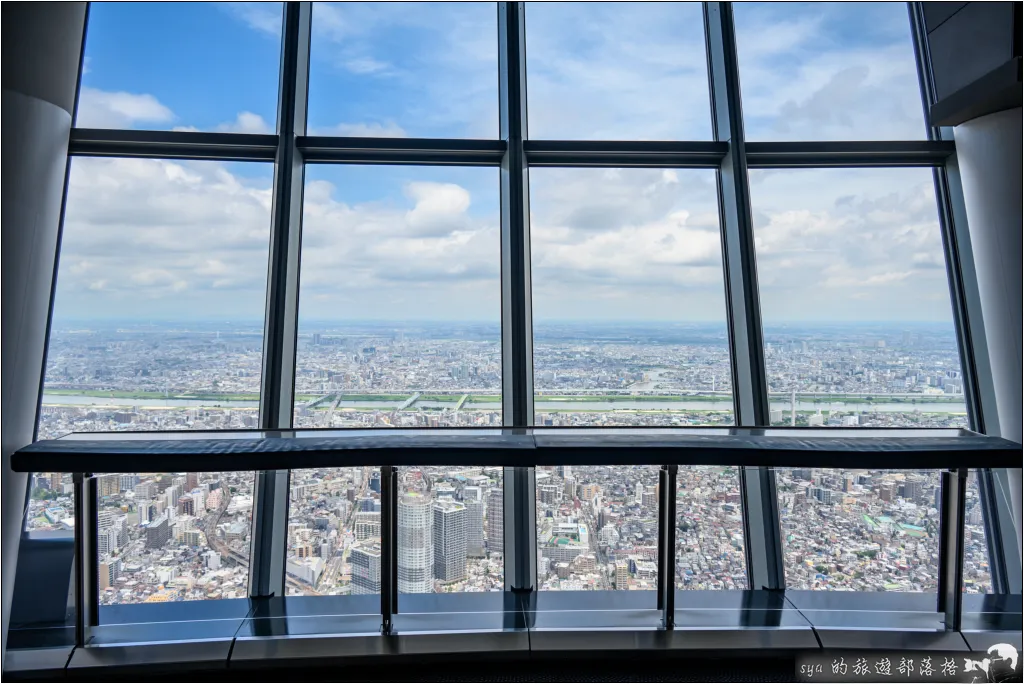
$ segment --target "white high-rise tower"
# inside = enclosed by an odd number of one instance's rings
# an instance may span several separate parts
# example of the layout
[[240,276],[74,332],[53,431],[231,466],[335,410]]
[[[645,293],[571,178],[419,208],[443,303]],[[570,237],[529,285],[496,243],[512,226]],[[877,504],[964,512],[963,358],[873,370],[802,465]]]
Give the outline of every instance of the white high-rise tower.
[[398,588],[400,593],[431,593],[433,589],[433,577],[432,510],[430,497],[418,492],[410,492],[402,495],[397,505],[398,567]]

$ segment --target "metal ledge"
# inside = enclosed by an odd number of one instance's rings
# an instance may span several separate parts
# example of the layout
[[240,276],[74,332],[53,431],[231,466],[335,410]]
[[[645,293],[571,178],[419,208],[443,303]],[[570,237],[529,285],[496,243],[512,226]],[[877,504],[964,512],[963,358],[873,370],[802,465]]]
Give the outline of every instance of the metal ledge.
[[955,144],[951,141],[898,141],[894,142],[827,141],[823,142],[747,142],[745,148],[748,168],[818,168],[841,167],[934,167],[943,165],[946,159],[955,152]]
[[1004,439],[980,435],[964,430],[901,430],[757,428],[575,429],[542,428],[520,429],[386,429],[208,432],[182,436],[178,433],[110,433],[78,434],[28,445],[12,455],[12,468],[18,472],[49,470],[61,472],[138,472],[143,463],[147,472],[181,471],[264,470],[313,467],[458,465],[497,466],[578,465],[721,465],[778,467],[840,467],[855,462],[858,468],[925,470],[960,467],[995,468],[1019,466],[1022,446]]
[[718,168],[729,149],[729,144],[724,142],[638,141],[554,141],[528,140],[523,142],[528,166],[567,167],[640,167],[663,168]]
[[507,147],[504,140],[380,138],[352,137],[298,136],[296,140],[296,146],[306,162],[325,163],[422,165],[499,166]]
[[177,131],[120,130],[76,128],[71,131],[69,146],[69,156],[155,158],[238,161],[260,161],[273,162],[277,151],[278,135]]
[[119,646],[93,646],[75,649],[67,666],[69,673],[75,671],[102,670],[106,672],[123,671],[138,671],[158,665],[164,671],[175,669],[226,669],[231,650],[232,640],[218,641],[187,641],[160,644],[156,643]]

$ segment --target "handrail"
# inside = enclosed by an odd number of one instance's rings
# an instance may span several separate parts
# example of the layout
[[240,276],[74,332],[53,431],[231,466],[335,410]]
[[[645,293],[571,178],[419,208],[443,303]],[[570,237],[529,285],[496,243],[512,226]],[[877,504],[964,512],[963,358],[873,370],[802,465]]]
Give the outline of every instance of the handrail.
[[[78,433],[29,445],[12,455],[13,470],[74,472],[76,504],[81,518],[89,523],[76,525],[76,644],[83,646],[98,617],[95,473],[134,472],[265,470],[318,467],[380,466],[385,486],[382,490],[382,567],[381,614],[384,633],[392,633],[392,617],[398,612],[395,466],[459,465],[528,467],[542,465],[660,465],[658,569],[658,601],[663,629],[673,630],[675,559],[675,476],[679,465],[715,465],[781,467],[850,467],[880,469],[942,470],[940,581],[936,609],[945,614],[946,629],[958,629],[961,621],[964,497],[967,468],[1017,467],[1021,461],[1021,444],[964,430],[774,428],[549,428],[386,429],[136,433]],[[516,554],[525,553],[535,541],[526,537],[515,540]]]
[[382,429],[206,432],[202,433],[78,433],[56,440],[41,441],[22,448],[12,456],[12,468],[18,472],[139,472],[257,470],[322,467],[460,465],[493,466],[599,465],[715,465],[781,467],[851,467],[883,469],[999,468],[1019,467],[1022,455],[1021,444],[964,430],[770,428],[610,428],[590,429],[536,428]]

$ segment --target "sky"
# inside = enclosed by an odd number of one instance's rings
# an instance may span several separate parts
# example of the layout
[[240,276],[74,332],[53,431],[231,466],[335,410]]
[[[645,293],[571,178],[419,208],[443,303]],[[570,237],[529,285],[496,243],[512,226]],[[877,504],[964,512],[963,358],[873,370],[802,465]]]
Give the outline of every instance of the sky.
[[[271,164],[75,158],[72,168],[56,299],[56,325],[63,318],[260,319],[265,305],[273,168]],[[300,318],[313,319],[500,320],[499,176],[496,168],[308,166],[305,179]],[[725,303],[714,171],[706,170],[614,169],[532,169],[529,178],[534,317],[538,320],[725,321]],[[753,170],[750,180],[764,321],[951,321],[931,172],[923,169]],[[314,3],[307,130],[318,135],[493,138],[498,136],[497,9],[495,3]],[[283,17],[280,3],[92,3],[77,126],[273,133]],[[711,139],[711,126],[701,7],[696,3],[526,4],[528,131],[533,139]],[[906,7],[901,3],[736,3],[735,14],[746,133],[749,140],[912,140],[925,136]]]

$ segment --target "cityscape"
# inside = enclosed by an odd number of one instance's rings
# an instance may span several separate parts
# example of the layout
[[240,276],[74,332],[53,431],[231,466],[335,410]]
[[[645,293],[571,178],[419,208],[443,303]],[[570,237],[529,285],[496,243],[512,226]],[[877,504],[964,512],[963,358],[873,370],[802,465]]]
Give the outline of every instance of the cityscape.
[[[263,327],[258,323],[179,324],[127,322],[54,326],[38,434],[42,440],[77,431],[208,430],[257,427]],[[501,426],[501,349],[498,325],[478,323],[350,324],[302,322],[297,355],[294,423],[304,428]],[[537,324],[534,344],[536,424],[558,426],[732,425],[731,368],[725,327],[712,324],[559,324]],[[811,325],[765,328],[764,341],[773,425],[967,427],[957,343],[948,325]],[[254,473],[107,474],[98,477],[101,603],[112,604],[244,597],[247,593]],[[938,473],[784,468],[776,473],[788,587],[868,591],[935,591],[937,577]],[[542,590],[652,590],[657,583],[658,467],[562,467],[536,469],[538,585]],[[402,468],[398,477],[399,590],[407,593],[492,591],[504,588],[502,470],[491,468]],[[286,578],[289,595],[371,594],[380,592],[380,471],[369,468],[339,468],[291,472]],[[677,483],[677,587],[684,590],[746,588],[741,493],[735,467],[680,468]],[[39,472],[33,476],[29,529],[73,529],[75,522],[70,475]],[[982,512],[973,475],[967,502],[965,591],[991,592]]]

